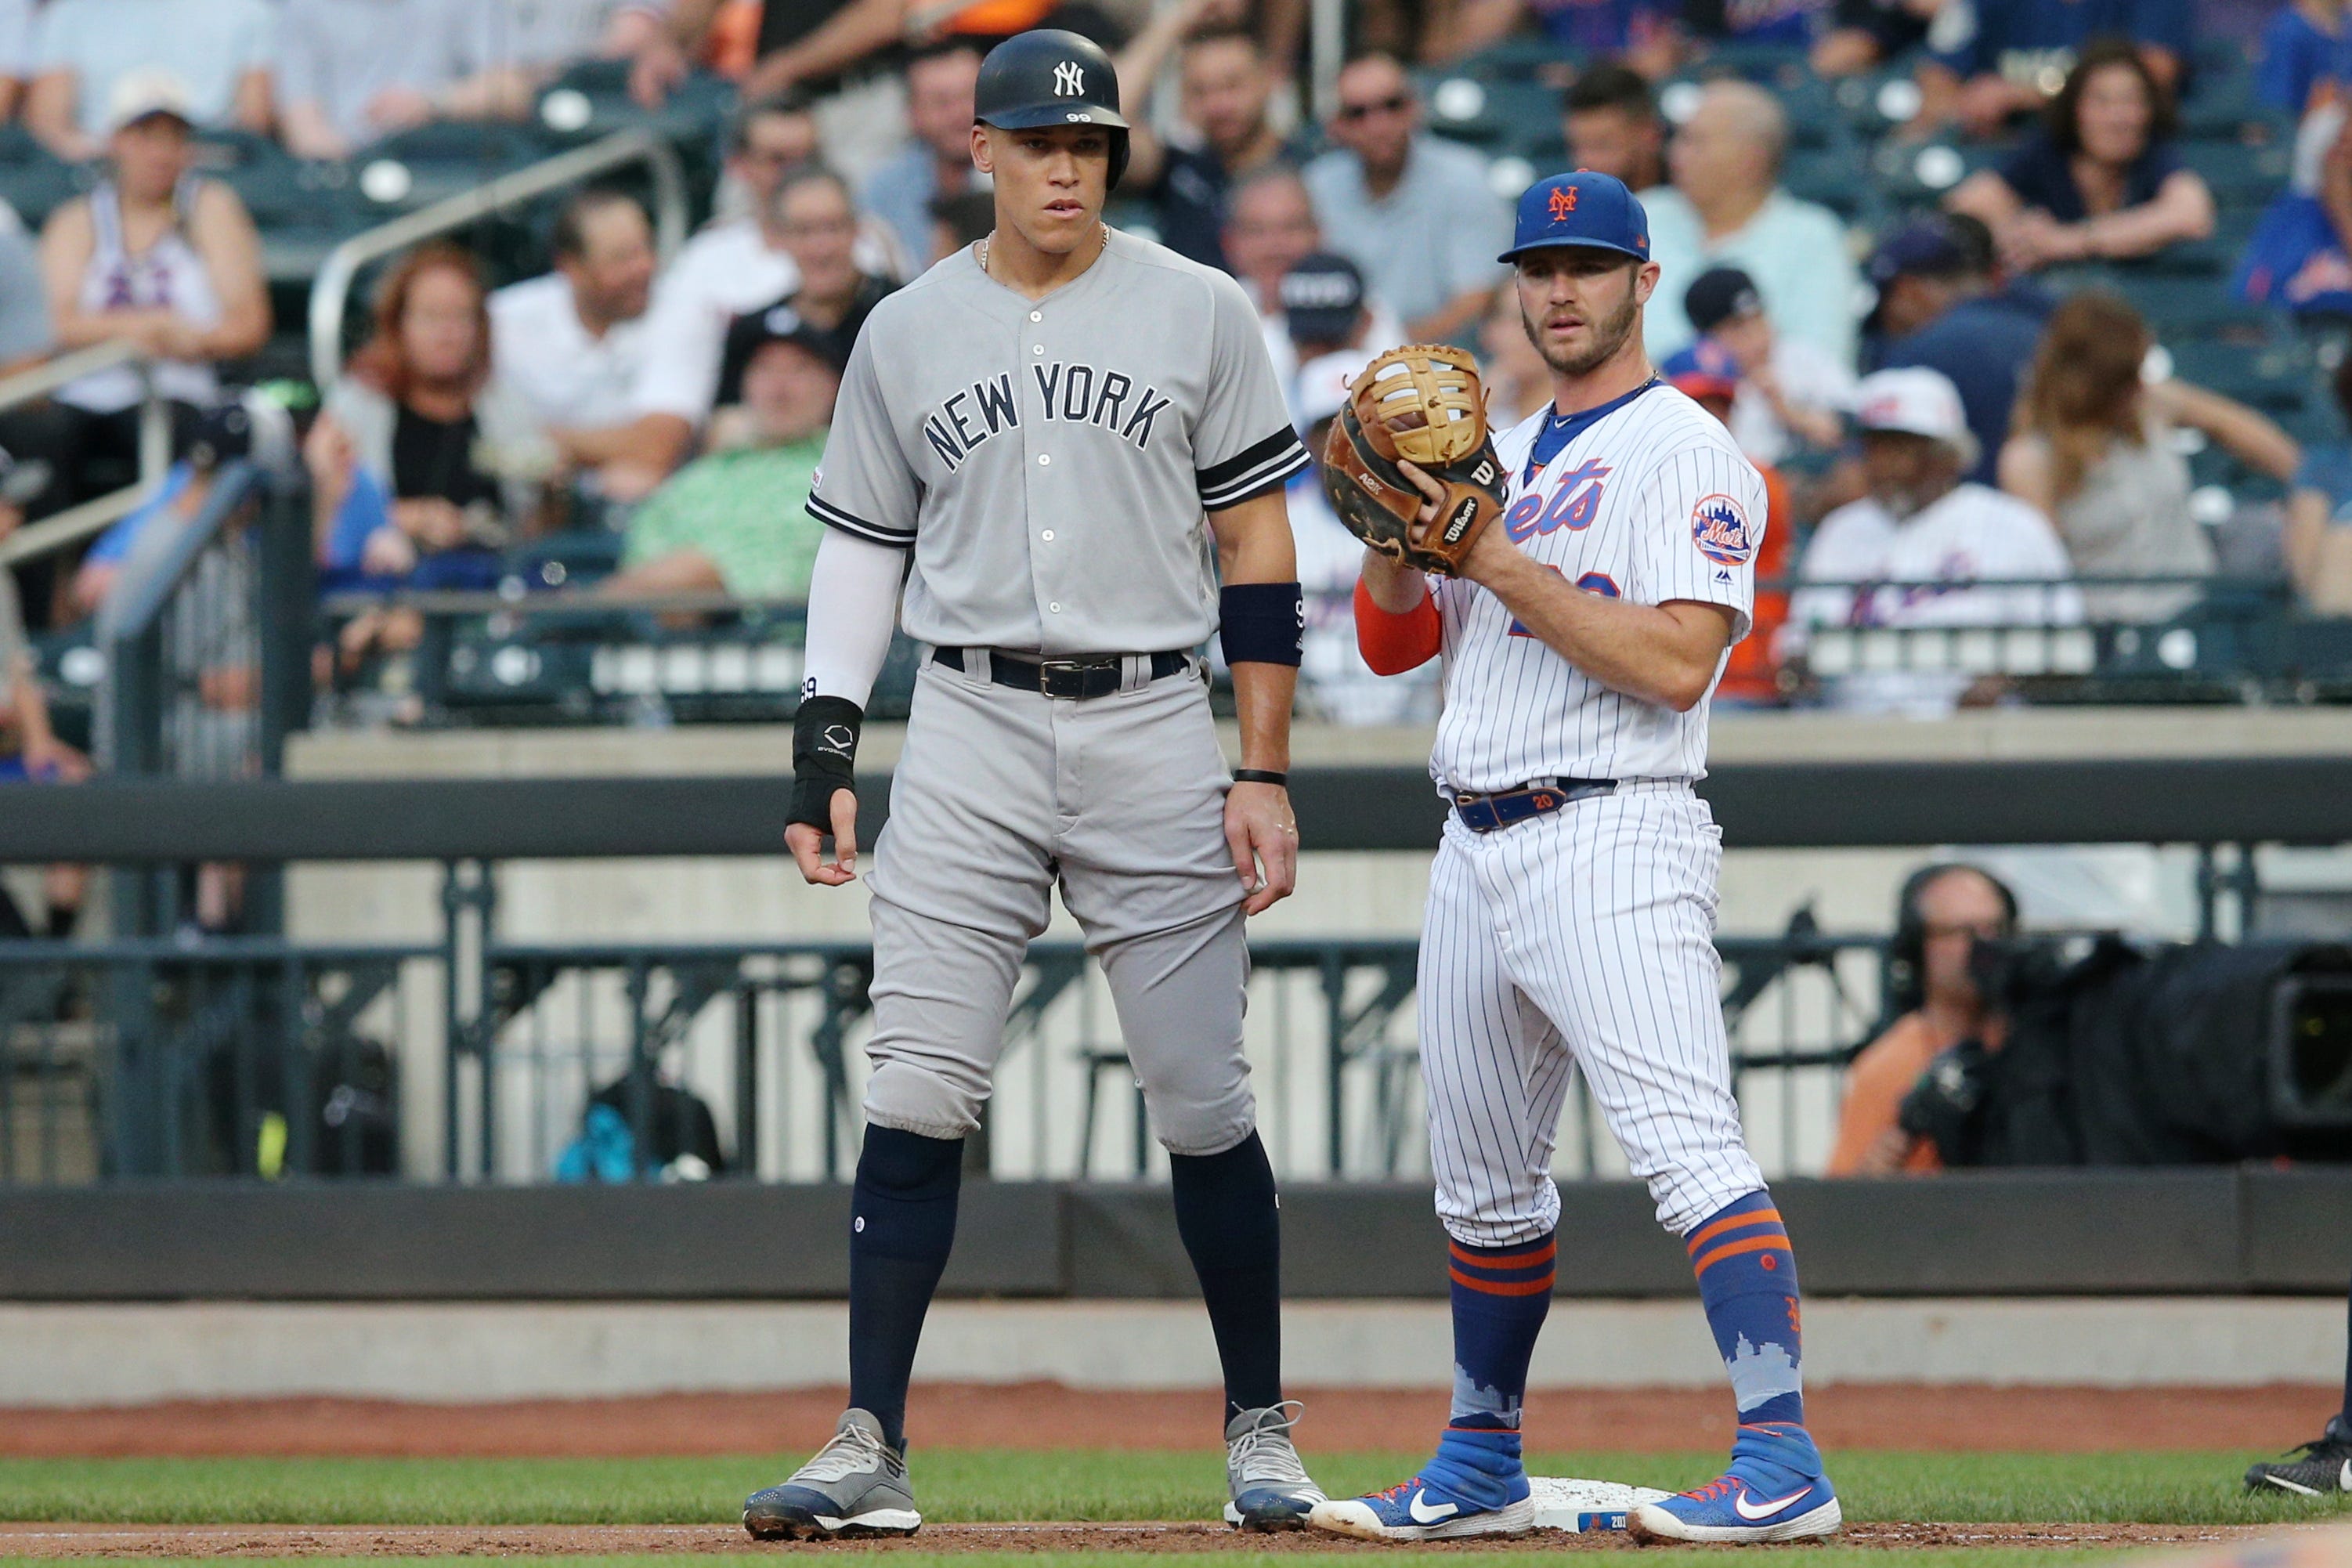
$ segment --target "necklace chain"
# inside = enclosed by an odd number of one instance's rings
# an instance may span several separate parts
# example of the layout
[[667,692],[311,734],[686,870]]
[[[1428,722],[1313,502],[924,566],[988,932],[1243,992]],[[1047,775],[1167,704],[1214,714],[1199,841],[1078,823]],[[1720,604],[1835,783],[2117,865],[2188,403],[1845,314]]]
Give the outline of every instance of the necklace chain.
[[[978,241],[977,253],[978,263],[984,274],[988,274],[993,231]],[[1106,221],[1098,224],[1103,242],[1107,246],[1110,231]]]

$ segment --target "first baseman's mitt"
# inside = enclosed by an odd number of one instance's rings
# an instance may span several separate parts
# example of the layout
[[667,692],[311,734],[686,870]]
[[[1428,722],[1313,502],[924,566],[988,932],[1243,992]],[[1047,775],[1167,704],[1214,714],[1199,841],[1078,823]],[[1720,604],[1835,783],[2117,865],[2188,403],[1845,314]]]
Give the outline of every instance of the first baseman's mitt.
[[[1325,485],[1339,518],[1360,540],[1402,564],[1441,574],[1454,574],[1478,535],[1507,503],[1506,478],[1492,441],[1475,361],[1467,353],[1446,345],[1409,345],[1390,351],[1370,363],[1349,384],[1349,397],[1332,425],[1324,457]],[[1418,515],[1429,499],[1396,465],[1409,459],[1446,489],[1434,519],[1423,524]]]

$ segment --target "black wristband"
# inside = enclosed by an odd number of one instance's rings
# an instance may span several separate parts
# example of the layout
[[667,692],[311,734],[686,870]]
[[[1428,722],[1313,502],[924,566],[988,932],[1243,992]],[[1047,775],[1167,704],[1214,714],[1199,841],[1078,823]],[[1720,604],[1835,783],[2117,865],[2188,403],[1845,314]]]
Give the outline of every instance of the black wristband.
[[1304,626],[1303,594],[1298,582],[1228,584],[1220,594],[1220,643],[1228,666],[1256,661],[1292,667],[1301,664]]
[[1263,769],[1241,768],[1234,770],[1233,780],[1236,783],[1253,783],[1287,788],[1287,772]]
[[835,790],[855,788],[854,765],[863,719],[862,707],[844,698],[809,695],[803,699],[796,712],[793,752],[794,775],[788,823],[811,826],[828,835],[832,832],[831,801]]

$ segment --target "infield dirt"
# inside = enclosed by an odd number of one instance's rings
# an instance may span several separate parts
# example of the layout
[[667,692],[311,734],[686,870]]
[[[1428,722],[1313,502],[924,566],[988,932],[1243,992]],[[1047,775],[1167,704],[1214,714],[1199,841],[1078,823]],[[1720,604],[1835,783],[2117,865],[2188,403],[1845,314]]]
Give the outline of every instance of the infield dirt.
[[[543,1556],[740,1553],[754,1546],[736,1526],[280,1527],[142,1527],[0,1523],[0,1557],[81,1558],[166,1557],[440,1557],[486,1555]],[[1382,1553],[1394,1548],[1324,1534],[1246,1535],[1221,1525],[1186,1522],[1101,1524],[975,1524],[927,1526],[914,1538],[807,1543],[765,1548],[782,1552],[1129,1552]],[[2011,1524],[1852,1525],[1837,1539],[1837,1545],[1893,1550],[1999,1546],[2107,1551],[2167,1544],[2221,1543],[2277,1534],[2279,1527]],[[1508,1542],[1416,1542],[1414,1552],[1515,1552],[1640,1551],[1624,1535],[1538,1532]]]

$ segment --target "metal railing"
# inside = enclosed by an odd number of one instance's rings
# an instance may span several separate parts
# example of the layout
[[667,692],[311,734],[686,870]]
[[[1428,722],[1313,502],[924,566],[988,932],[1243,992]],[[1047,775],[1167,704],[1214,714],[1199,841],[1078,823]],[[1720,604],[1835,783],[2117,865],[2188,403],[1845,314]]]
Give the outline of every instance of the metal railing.
[[[720,1173],[756,1180],[846,1181],[858,1148],[872,950],[861,943],[562,944],[298,946],[272,939],[0,944],[0,1184],[60,1184],[130,1176],[388,1176],[510,1184],[549,1181],[600,1099],[628,1130],[624,1179],[663,1180],[695,1141],[681,1107],[706,1107],[718,1135]],[[1290,1178],[1380,1179],[1426,1175],[1411,939],[1269,942],[1254,946],[1247,1038],[1264,1133],[1277,1170]],[[979,1147],[985,1170],[1004,1180],[1162,1173],[1099,969],[1076,943],[1049,941],[1030,950]],[[1776,1174],[1812,1163],[1837,1110],[1841,1068],[1874,1020],[1880,943],[1866,937],[1827,938],[1807,927],[1781,938],[1725,940],[1727,1021],[1752,1146]],[[1624,1172],[1580,1078],[1571,1087],[1555,1168],[1566,1178]]]
[[138,440],[138,477],[131,485],[73,506],[24,528],[0,542],[0,569],[76,545],[114,523],[154,495],[171,463],[172,431],[169,409],[154,387],[152,359],[143,349],[118,339],[61,355],[0,381],[0,410],[15,407],[53,393],[88,375],[126,365],[133,370],[142,385]]
[[687,237],[688,205],[685,172],[677,153],[664,135],[649,128],[630,129],[492,180],[346,239],[330,251],[317,272],[309,303],[309,354],[312,379],[324,395],[339,380],[342,373],[344,320],[350,293],[361,269],[369,263],[518,205],[633,164],[645,163],[654,183],[656,244],[664,263],[676,254]]

